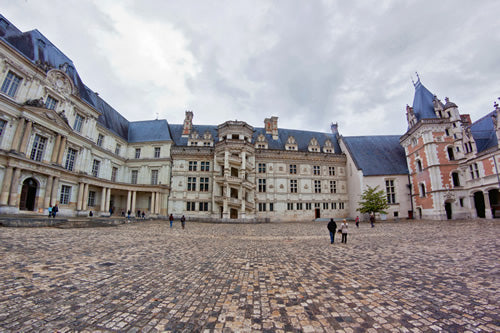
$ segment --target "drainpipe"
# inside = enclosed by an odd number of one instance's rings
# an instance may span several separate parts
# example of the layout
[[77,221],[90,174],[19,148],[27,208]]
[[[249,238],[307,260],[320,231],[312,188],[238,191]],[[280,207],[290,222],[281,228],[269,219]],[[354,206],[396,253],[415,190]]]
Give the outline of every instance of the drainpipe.
[[[410,198],[411,208],[412,215],[412,219],[414,219],[415,218],[414,213],[413,201],[412,194],[412,187],[410,178],[410,174],[408,174],[408,183],[410,194],[409,193]],[[498,173],[497,174],[498,176]]]

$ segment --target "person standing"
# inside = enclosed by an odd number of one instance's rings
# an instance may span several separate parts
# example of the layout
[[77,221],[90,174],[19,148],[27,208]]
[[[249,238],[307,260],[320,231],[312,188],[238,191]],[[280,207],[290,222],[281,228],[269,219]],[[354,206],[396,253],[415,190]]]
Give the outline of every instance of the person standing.
[[186,220],[184,215],[183,214],[180,220],[181,222],[182,229],[185,229],[185,220]]
[[49,206],[48,211],[48,218],[50,219],[52,216],[52,206]]
[[170,224],[170,228],[172,228],[173,224],[173,222],[174,218],[172,214],[170,214],[169,219]]
[[58,207],[56,203],[52,209],[52,214],[53,218],[55,218],[58,211]]
[[357,228],[359,228],[359,216],[356,216],[355,223]]
[[373,213],[370,215],[370,221],[372,229],[374,227],[375,217]]
[[340,242],[347,244],[347,237],[348,229],[348,225],[346,221],[346,219],[344,219],[342,224],[341,227],[342,237],[342,241]]
[[334,243],[335,233],[336,233],[337,225],[333,218],[332,218],[328,224],[327,227],[329,231],[330,235],[331,243],[332,245]]

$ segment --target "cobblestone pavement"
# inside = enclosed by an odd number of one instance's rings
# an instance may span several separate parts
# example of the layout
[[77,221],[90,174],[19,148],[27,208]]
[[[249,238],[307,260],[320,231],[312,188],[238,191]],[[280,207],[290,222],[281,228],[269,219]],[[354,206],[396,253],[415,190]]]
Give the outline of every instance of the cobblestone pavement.
[[500,331],[500,276],[499,267],[500,221],[477,221],[431,222],[419,221],[377,224],[374,229],[363,223],[357,230],[351,222],[348,244],[341,244],[338,233],[335,244],[330,244],[325,222],[242,225],[189,223],[183,231],[177,221],[171,230],[166,222],[145,222],[105,228],[71,229],[43,228],[0,228],[0,331],[48,331],[193,332],[245,332],[256,331],[279,332],[355,332],[398,331],[407,332],[434,331],[461,332]]

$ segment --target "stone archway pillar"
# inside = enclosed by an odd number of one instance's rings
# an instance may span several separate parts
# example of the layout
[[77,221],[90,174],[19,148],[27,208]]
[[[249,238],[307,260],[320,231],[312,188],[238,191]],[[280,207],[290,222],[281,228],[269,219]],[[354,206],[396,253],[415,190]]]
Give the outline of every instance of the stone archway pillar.
[[48,176],[47,179],[47,181],[45,189],[44,206],[43,208],[48,208],[50,204],[51,194],[53,182],[54,177],[52,176]]
[[16,168],[13,175],[9,199],[9,206],[17,206],[18,192],[19,182],[21,174],[21,170],[20,168]]
[[488,219],[493,219],[493,217],[490,202],[489,198],[489,194],[487,190],[486,192],[483,192],[484,201],[485,205],[485,218]]
[[2,185],[0,197],[0,205],[4,206],[8,204],[9,195],[12,182],[13,168],[14,167],[8,166],[5,172]]

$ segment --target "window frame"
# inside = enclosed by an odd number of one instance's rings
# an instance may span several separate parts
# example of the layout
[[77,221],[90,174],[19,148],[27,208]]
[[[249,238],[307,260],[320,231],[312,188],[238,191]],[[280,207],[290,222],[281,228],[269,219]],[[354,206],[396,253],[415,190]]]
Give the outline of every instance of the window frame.
[[138,184],[138,170],[131,170],[131,184]]
[[78,113],[76,113],[74,123],[73,128],[76,132],[81,133],[81,132],[83,125],[84,120],[85,120],[83,116]]
[[77,150],[70,147],[68,147],[66,155],[66,159],[64,168],[69,171],[74,171],[74,167],[78,151]]
[[0,92],[4,93],[4,94],[13,98],[15,98],[20,86],[23,79],[24,78],[20,76],[11,70],[10,69],[5,77],[1,87],[0,88]]
[[70,202],[71,198],[71,194],[72,186],[66,185],[61,185],[60,199],[59,202],[62,205],[68,205]]
[[30,159],[36,161],[41,162],[43,159],[43,157],[48,139],[45,137],[35,133],[35,137],[33,142],[32,149],[30,155]]
[[97,146],[102,147],[103,147],[104,141],[104,135],[100,133],[98,133],[98,137],[96,142]]
[[159,170],[157,169],[152,169],[151,172],[151,184],[154,185],[158,185],[159,175]]
[[101,161],[97,159],[94,159],[93,161],[91,174],[98,179],[99,175]]
[[56,107],[59,102],[58,100],[50,95],[47,95],[45,103],[45,108],[49,109],[50,110],[55,110]]
[[396,204],[396,191],[395,180],[393,179],[387,179],[385,180],[386,190],[386,195],[387,203],[390,204]]
[[154,158],[160,158],[161,154],[161,147],[154,147]]

